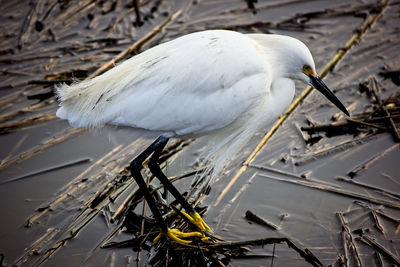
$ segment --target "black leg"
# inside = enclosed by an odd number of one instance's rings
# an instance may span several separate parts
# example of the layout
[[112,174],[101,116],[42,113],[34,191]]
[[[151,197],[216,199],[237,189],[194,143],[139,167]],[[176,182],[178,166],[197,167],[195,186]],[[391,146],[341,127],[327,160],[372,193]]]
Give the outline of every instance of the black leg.
[[168,138],[161,136],[155,141],[130,163],[130,170],[133,177],[137,183],[145,198],[155,219],[160,227],[162,232],[166,233],[168,232],[168,228],[158,208],[157,207],[155,202],[141,174],[142,164],[144,160],[150,156],[153,152],[157,150],[158,147],[161,147],[161,151],[165,146],[168,141]]
[[154,149],[154,153],[153,154],[150,158],[148,162],[148,166],[150,170],[160,181],[182,206],[188,213],[194,213],[195,211],[193,208],[186,200],[170,181],[167,177],[162,171],[159,165],[158,161],[161,154],[168,140],[162,145],[161,144]]

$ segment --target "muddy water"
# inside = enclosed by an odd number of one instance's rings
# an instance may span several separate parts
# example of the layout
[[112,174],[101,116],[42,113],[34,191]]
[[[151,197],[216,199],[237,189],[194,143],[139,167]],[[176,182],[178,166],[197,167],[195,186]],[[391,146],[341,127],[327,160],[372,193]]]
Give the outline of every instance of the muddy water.
[[[328,123],[337,111],[317,92],[313,92],[278,130],[218,204],[218,197],[244,161],[261,139],[264,133],[257,134],[239,156],[233,160],[225,175],[213,183],[211,192],[201,204],[209,207],[204,217],[215,232],[226,240],[244,240],[273,236],[286,236],[312,251],[324,265],[334,264],[344,251],[337,212],[342,213],[351,231],[362,229],[394,255],[399,257],[398,223],[378,214],[383,233],[376,227],[371,208],[395,218],[400,218],[399,209],[366,201],[367,197],[400,205],[399,199],[359,186],[338,181],[337,176],[348,178],[348,172],[374,157],[388,151],[353,179],[390,192],[400,192],[400,153],[390,134],[384,132],[365,139],[365,133],[355,136],[346,134],[330,138],[324,137],[314,145],[307,145],[297,127],[307,126],[307,119],[319,124]],[[114,10],[109,3],[69,2],[62,8],[57,4],[52,7],[52,1],[41,1],[30,6],[16,1],[3,5],[1,19],[3,25],[1,63],[2,69],[0,94],[3,100],[20,94],[0,107],[2,116],[37,103],[37,100],[27,100],[25,96],[49,91],[51,87],[20,82],[47,79],[52,76],[60,80],[90,73],[149,31],[169,15],[181,8],[185,12],[141,49],[186,33],[203,29],[224,28],[248,32],[268,32],[286,34],[299,38],[309,46],[316,60],[317,68],[321,69],[347,41],[373,8],[374,1],[310,1],[300,2],[262,1],[256,4],[256,14],[249,10],[245,1],[197,1],[197,4],[165,1],[158,6],[154,1],[147,1],[141,10],[147,17],[142,28],[133,27],[134,12],[126,13],[130,7],[118,1]],[[91,158],[90,162],[56,170],[11,183],[0,185],[2,220],[0,235],[0,253],[5,255],[4,264],[33,264],[70,231],[78,229],[78,234],[68,241],[45,261],[43,265],[136,265],[137,257],[140,265],[146,265],[153,252],[144,250],[139,255],[130,249],[99,249],[99,244],[116,226],[108,221],[108,208],[112,213],[134,188],[132,184],[112,202],[106,203],[83,228],[73,224],[85,202],[111,178],[118,168],[122,167],[152,140],[153,136],[128,130],[107,129],[99,132],[86,132],[53,145],[27,158],[0,170],[1,181],[82,158]],[[370,75],[376,75],[383,99],[398,91],[398,87],[389,79],[384,79],[378,74],[385,68],[395,70],[399,68],[398,5],[390,0],[389,5],[358,45],[351,49],[324,80],[333,89],[355,115],[371,108],[371,99],[364,93],[359,92],[358,83],[366,81]],[[54,119],[16,130],[0,137],[0,155],[5,162],[40,146],[69,128],[66,122]],[[169,163],[167,171],[170,176],[189,171],[195,163],[200,151],[207,145],[207,138],[201,138],[186,148]],[[306,262],[285,245],[276,245],[274,265],[279,266],[308,266]],[[334,186],[347,194],[339,194],[289,182],[299,180],[264,169],[271,168],[299,175],[303,174],[325,186]],[[375,250],[357,239],[355,245],[364,266],[376,265]],[[6,122],[11,122],[55,112],[56,104],[54,100],[31,112],[18,115]],[[275,231],[250,222],[243,217],[248,209],[280,227]],[[231,260],[232,266],[271,265],[271,257]],[[82,185],[78,190],[69,191],[68,183],[110,152],[115,151],[73,183]],[[252,254],[272,254],[273,246],[251,250]],[[48,205],[67,192],[66,200],[47,209]],[[177,185],[182,190],[187,189],[191,183],[190,177]],[[43,213],[29,228],[25,227],[27,220]],[[37,20],[46,26],[43,31],[36,31]],[[118,238],[127,240],[131,235],[122,233]],[[28,253],[30,247],[34,247],[38,255]],[[86,184],[85,178],[93,178],[93,182]],[[391,261],[383,254],[385,265]],[[355,198],[354,193],[362,195],[364,199]],[[305,85],[298,84],[299,92]],[[345,142],[351,142],[345,146],[338,145]],[[32,246],[39,240],[41,245]],[[355,264],[352,256],[349,263]],[[325,149],[327,153],[317,153]]]

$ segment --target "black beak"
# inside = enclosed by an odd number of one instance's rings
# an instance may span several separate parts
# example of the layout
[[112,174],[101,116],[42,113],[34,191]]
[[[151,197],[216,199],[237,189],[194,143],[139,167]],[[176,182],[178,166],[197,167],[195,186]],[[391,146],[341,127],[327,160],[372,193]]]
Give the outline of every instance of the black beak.
[[313,87],[319,91],[341,110],[343,112],[348,116],[350,116],[349,113],[345,107],[341,102],[333,93],[327,86],[320,78],[319,76],[308,75],[310,79],[310,82]]

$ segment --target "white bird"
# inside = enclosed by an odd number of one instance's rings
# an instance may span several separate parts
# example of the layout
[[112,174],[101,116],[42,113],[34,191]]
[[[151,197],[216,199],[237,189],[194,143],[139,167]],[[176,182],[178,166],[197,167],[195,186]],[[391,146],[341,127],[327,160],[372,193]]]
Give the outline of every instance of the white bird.
[[[295,91],[294,80],[299,80],[311,85],[322,93],[348,116],[347,110],[316,74],[313,58],[308,48],[301,41],[287,36],[268,34],[244,34],[232,31],[220,30],[210,30],[189,34],[156,46],[123,62],[100,76],[71,85],[62,85],[56,89],[60,105],[56,116],[68,120],[71,125],[77,127],[92,127],[104,124],[131,127],[156,132],[160,137],[131,163],[132,174],[143,192],[162,233],[179,242],[191,242],[180,238],[185,238],[187,234],[167,228],[140,174],[143,161],[150,156],[149,168],[182,204],[188,213],[187,217],[193,220],[201,230],[210,230],[201,218],[168,181],[157,164],[158,157],[171,137],[191,138],[205,135],[209,135],[214,144],[207,153],[207,160],[211,165],[209,175],[218,176],[230,159],[236,155],[256,132],[269,126],[287,109],[293,99]],[[203,236],[195,231],[194,235]]]

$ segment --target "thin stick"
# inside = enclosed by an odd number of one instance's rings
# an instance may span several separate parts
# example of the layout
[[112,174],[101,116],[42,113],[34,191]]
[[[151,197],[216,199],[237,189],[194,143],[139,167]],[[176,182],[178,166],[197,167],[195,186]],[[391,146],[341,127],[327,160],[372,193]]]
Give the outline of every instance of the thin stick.
[[396,198],[400,198],[400,194],[395,193],[390,191],[385,190],[381,188],[366,184],[360,182],[353,179],[349,179],[342,177],[336,177],[335,179],[339,181],[341,181],[356,185],[366,188],[370,189],[390,195]]
[[295,184],[307,187],[321,190],[331,192],[337,194],[342,195],[353,198],[359,199],[380,205],[385,205],[383,206],[391,207],[396,209],[400,209],[400,204],[397,203],[371,197],[366,196],[358,193],[345,191],[341,189],[336,188],[327,186],[323,186],[319,184],[312,183],[304,181],[283,179],[276,177],[268,176],[264,174],[260,173],[259,175],[266,178],[278,181]]
[[42,174],[60,169],[73,166],[91,161],[91,158],[84,158],[80,159],[49,167],[42,170],[37,171],[26,174],[16,177],[8,179],[4,181],[0,182],[0,185],[12,182],[17,181],[31,177],[37,175]]
[[318,180],[311,178],[304,178],[299,175],[292,173],[291,173],[277,169],[272,168],[258,165],[252,164],[250,164],[249,167],[253,167],[262,170],[269,171],[280,174],[295,178],[302,180],[308,181],[321,184],[321,185],[325,185],[333,187],[340,188],[340,186],[326,182],[319,180]]
[[393,222],[397,225],[399,225],[400,224],[400,220],[399,218],[395,218],[388,215],[377,209],[375,209],[368,205],[362,202],[358,201],[354,201],[354,203],[362,207],[366,208],[370,210],[373,210],[378,214]]
[[375,252],[374,254],[379,265],[379,266],[384,267],[383,261],[381,256],[379,252],[375,251]]
[[359,174],[362,171],[366,169],[375,162],[380,159],[388,153],[397,148],[399,148],[399,144],[395,144],[390,147],[386,149],[382,152],[380,152],[368,160],[363,163],[352,170],[348,172],[348,176],[349,176],[352,178]]
[[[312,91],[312,87],[308,86],[293,102],[288,109],[272,127],[266,134],[246,160],[241,167],[236,173],[229,183],[224,189],[213,205],[217,206],[233,185],[247,168],[250,163],[277,130],[283,123]],[[380,9],[376,8],[377,12],[371,13],[358,29],[354,31],[353,35],[351,37],[347,42],[344,47],[340,49],[330,61],[326,64],[321,73],[320,77],[325,77],[334,67],[353,45],[357,43],[365,32],[376,20],[382,13],[387,6],[389,2],[388,0],[383,0],[381,6],[380,4]]]
[[368,236],[364,234],[364,235],[359,238],[358,240],[360,240],[367,244],[368,244],[378,251],[383,254],[387,257],[394,263],[398,266],[400,266],[400,259],[395,255],[391,252]]
[[358,120],[353,118],[346,118],[347,121],[355,124],[359,124],[365,126],[378,129],[386,131],[389,130],[385,127],[382,127],[378,125],[370,123],[363,121]]
[[277,230],[278,228],[277,226],[270,222],[265,219],[258,216],[249,210],[247,210],[245,214],[245,217],[249,220],[261,225],[266,226],[269,228],[274,229],[272,230]]

